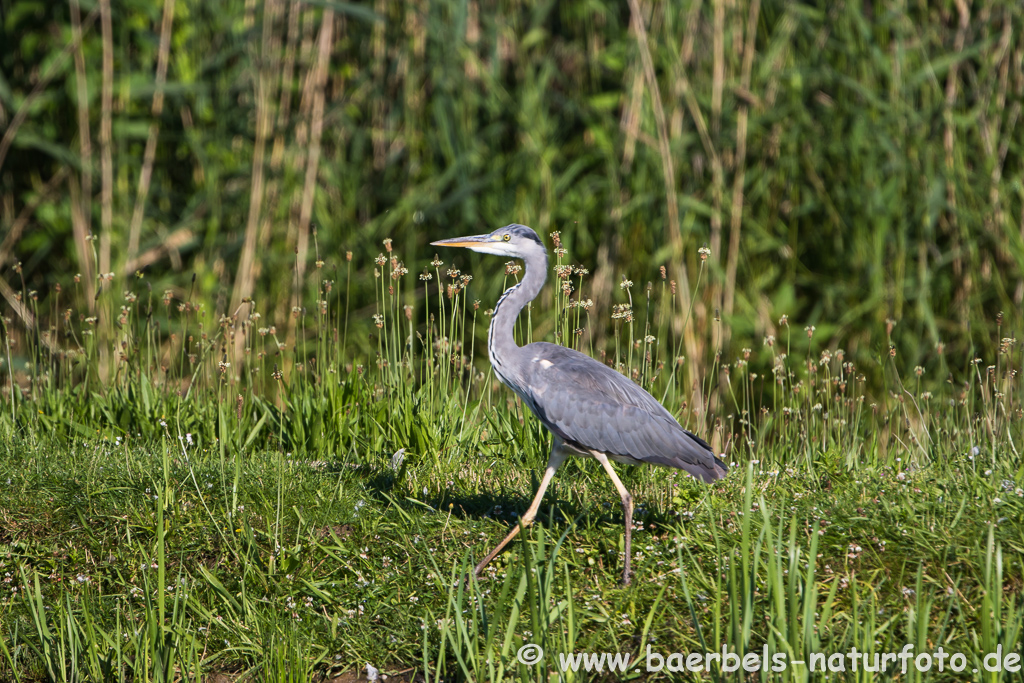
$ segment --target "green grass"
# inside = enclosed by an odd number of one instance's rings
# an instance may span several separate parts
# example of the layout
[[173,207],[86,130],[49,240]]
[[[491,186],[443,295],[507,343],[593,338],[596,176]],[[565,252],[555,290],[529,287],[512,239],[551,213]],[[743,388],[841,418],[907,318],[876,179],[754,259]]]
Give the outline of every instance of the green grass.
[[[471,348],[486,330],[487,312],[472,305],[472,287],[442,295],[434,283],[461,282],[438,267],[421,310],[406,318],[400,289],[414,277],[385,262],[375,318],[351,319],[349,334],[375,334],[377,355],[351,360],[339,334],[347,317],[340,294],[295,319],[311,333],[308,342],[280,348],[254,317],[210,325],[186,302],[138,304],[103,335],[89,321],[70,322],[67,336],[84,340],[81,354],[52,355],[42,346],[0,413],[0,555],[3,677],[19,680],[200,680],[212,672],[242,673],[254,680],[304,680],[372,665],[386,673],[432,680],[548,680],[560,654],[609,651],[639,656],[732,648],[741,653],[768,651],[806,660],[812,652],[896,652],[906,644],[966,653],[973,669],[987,651],[1020,649],[1024,560],[1024,426],[1020,414],[1020,346],[1007,341],[997,358],[950,369],[939,355],[935,367],[901,380],[888,353],[877,360],[887,383],[877,395],[834,343],[819,349],[816,332],[786,320],[778,337],[733,359],[709,356],[701,384],[691,394],[673,371],[674,345],[667,319],[689,304],[656,287],[618,323],[621,369],[658,395],[682,422],[717,444],[735,468],[726,480],[707,487],[665,468],[619,468],[638,505],[634,534],[635,586],[620,588],[622,519],[615,491],[596,463],[575,459],[561,468],[535,527],[473,582],[459,580],[527,508],[546,458],[549,436],[485,367],[469,363]],[[191,349],[155,337],[146,305],[162,312]],[[529,319],[539,329],[554,330],[579,308],[562,306]],[[524,643],[537,643],[548,653],[543,665],[527,667],[515,659]],[[638,328],[664,331],[668,338],[647,343]],[[241,330],[248,336],[236,357],[229,339]],[[781,678],[805,681],[806,673],[791,668]],[[685,674],[647,672],[636,677],[671,678]]]
[[630,471],[626,479],[642,508],[634,535],[636,586],[621,589],[621,520],[613,491],[593,463],[572,464],[561,473],[538,527],[487,570],[482,580],[463,587],[458,580],[525,507],[542,458],[526,468],[515,455],[496,460],[465,452],[448,462],[410,466],[398,483],[382,457],[375,466],[339,460],[322,465],[272,452],[252,452],[227,471],[214,455],[195,448],[190,457],[94,443],[58,450],[22,442],[3,453],[3,572],[10,574],[2,604],[8,677],[17,672],[21,680],[74,678],[102,680],[132,672],[136,679],[158,678],[177,664],[193,678],[210,671],[243,671],[265,680],[291,680],[273,671],[283,660],[292,676],[373,664],[386,672],[407,670],[488,681],[505,676],[547,679],[542,670],[519,670],[512,657],[523,642],[539,643],[550,653],[588,651],[665,652],[716,649],[724,642],[742,652],[768,649],[800,655],[814,651],[896,651],[906,642],[970,653],[1019,644],[1023,499],[1001,483],[1015,472],[1003,462],[989,474],[967,461],[922,466],[900,480],[894,467],[860,467],[849,473],[841,456],[825,453],[810,467],[785,468],[769,455],[709,490],[667,471]]

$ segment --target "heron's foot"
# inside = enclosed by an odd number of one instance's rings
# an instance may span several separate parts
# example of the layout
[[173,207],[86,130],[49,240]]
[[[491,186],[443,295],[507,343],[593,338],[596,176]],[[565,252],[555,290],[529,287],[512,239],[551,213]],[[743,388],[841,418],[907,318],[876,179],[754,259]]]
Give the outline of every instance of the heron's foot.
[[475,571],[463,573],[459,579],[459,583],[462,589],[467,590],[470,588],[472,579],[479,577],[479,572]]

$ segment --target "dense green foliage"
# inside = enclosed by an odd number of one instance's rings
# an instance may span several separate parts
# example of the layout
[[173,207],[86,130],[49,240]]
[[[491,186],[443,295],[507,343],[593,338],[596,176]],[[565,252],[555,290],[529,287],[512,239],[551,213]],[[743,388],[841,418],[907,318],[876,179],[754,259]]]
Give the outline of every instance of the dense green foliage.
[[[0,116],[12,145],[0,163],[0,220],[9,230],[2,265],[21,260],[26,287],[57,307],[52,288],[78,273],[147,271],[154,290],[187,291],[191,272],[211,315],[232,314],[246,294],[264,303],[265,322],[287,325],[297,283],[284,272],[310,272],[317,257],[333,273],[353,251],[357,302],[368,302],[371,262],[385,236],[401,245],[400,257],[415,275],[433,253],[424,245],[432,238],[479,232],[516,220],[546,234],[553,229],[596,278],[586,293],[605,312],[617,297],[611,286],[623,274],[640,283],[655,279],[663,263],[685,293],[696,283],[698,245],[710,247],[708,281],[694,310],[687,356],[703,359],[702,346],[720,310],[734,351],[776,331],[779,315],[816,327],[861,361],[887,347],[884,320],[894,318],[906,332],[894,339],[904,371],[931,357],[940,340],[959,355],[990,341],[997,311],[1016,317],[1024,291],[1020,116],[1024,85],[1020,36],[1024,11],[1014,0],[960,6],[955,3],[638,3],[648,40],[639,42],[627,4],[444,2],[355,4],[178,0],[166,36],[165,80],[160,81],[161,4],[129,0],[113,1],[109,44],[103,41],[103,2],[5,2],[0,55]],[[140,192],[148,140],[153,139],[151,184]],[[70,301],[78,313],[96,287],[90,280]],[[490,280],[479,289],[485,301],[496,293]],[[319,256],[308,235],[318,225]],[[593,330],[601,346],[607,326]]]

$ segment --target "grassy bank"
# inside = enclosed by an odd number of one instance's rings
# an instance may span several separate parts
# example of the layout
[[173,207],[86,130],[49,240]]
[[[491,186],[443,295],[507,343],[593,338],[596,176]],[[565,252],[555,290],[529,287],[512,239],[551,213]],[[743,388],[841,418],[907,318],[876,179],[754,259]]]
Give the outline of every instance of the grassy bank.
[[[621,589],[621,517],[614,492],[591,462],[568,464],[542,510],[541,524],[490,567],[481,580],[462,587],[458,579],[524,511],[544,460],[539,444],[494,455],[460,447],[434,460],[411,457],[396,468],[385,453],[307,459],[259,449],[225,459],[201,444],[183,446],[168,437],[162,447],[146,449],[99,441],[58,448],[20,440],[6,443],[2,469],[2,541],[4,677],[17,679],[144,680],[203,680],[212,672],[247,673],[254,680],[304,680],[372,665],[389,674],[429,678],[547,680],[559,653],[597,652],[662,653],[719,650],[783,652],[805,662],[811,652],[896,652],[910,642],[920,651],[964,652],[975,669],[986,652],[1019,649],[1022,515],[1019,459],[951,450],[935,461],[848,467],[839,447],[816,453],[813,462],[791,456],[786,445],[769,447],[710,490],[667,470],[628,470],[624,478],[641,507],[634,530],[636,587]],[[518,666],[514,656],[524,643],[542,644],[549,656],[540,668]],[[793,666],[778,678],[805,681],[805,673]]]

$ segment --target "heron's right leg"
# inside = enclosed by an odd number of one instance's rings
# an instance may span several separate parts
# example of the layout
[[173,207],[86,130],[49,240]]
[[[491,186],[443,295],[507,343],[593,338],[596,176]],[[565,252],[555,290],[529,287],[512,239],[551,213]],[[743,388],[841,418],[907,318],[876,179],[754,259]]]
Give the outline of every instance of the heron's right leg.
[[492,550],[476,567],[474,572],[477,576],[519,532],[521,527],[529,526],[537,515],[542,499],[551,480],[557,470],[567,457],[567,453],[561,448],[561,444],[556,440],[540,485],[530,506],[523,516],[520,524],[516,524],[498,546]]
[[611,479],[620,496],[623,508],[625,529],[624,538],[624,556],[623,585],[629,585],[631,572],[631,536],[633,505],[632,497],[617,475],[607,457],[604,453],[597,451],[591,451],[592,455],[600,462]]

